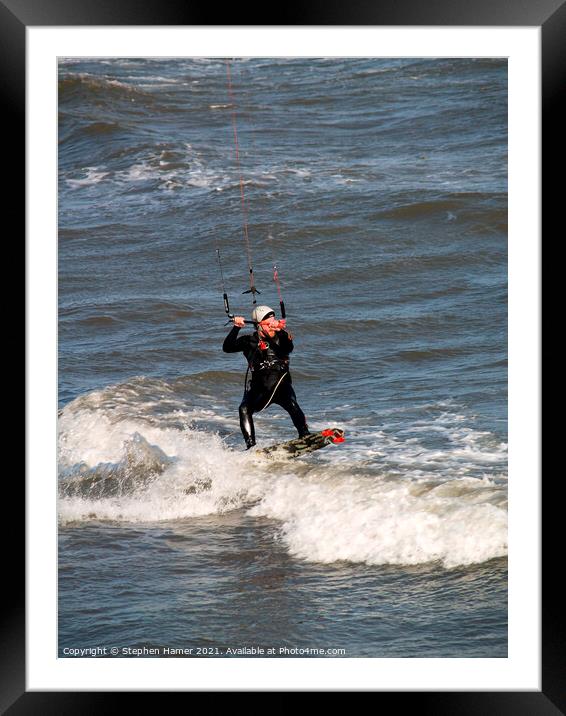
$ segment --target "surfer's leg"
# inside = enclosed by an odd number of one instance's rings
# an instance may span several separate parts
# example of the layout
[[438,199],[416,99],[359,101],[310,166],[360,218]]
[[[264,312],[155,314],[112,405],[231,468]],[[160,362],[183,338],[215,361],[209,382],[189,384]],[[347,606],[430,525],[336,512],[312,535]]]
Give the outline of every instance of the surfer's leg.
[[252,382],[251,388],[245,392],[241,403],[239,407],[240,426],[248,449],[256,444],[254,423],[252,417],[254,413],[261,410],[268,400],[269,395],[266,391],[266,387],[263,383],[259,382]]
[[247,448],[248,449],[255,445],[255,429],[252,416],[253,414],[253,409],[251,401],[249,401],[247,392],[239,407],[240,426]]
[[305,415],[299,405],[293,388],[291,384],[284,381],[278,389],[273,401],[282,407],[288,412],[299,435],[300,438],[310,434]]

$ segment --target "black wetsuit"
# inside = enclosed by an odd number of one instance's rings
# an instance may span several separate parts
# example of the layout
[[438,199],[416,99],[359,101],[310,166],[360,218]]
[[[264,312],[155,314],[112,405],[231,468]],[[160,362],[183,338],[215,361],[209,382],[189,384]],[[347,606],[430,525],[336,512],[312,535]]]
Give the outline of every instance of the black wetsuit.
[[223,351],[228,353],[243,352],[248,362],[252,380],[247,382],[243,398],[239,407],[240,425],[245,440],[248,447],[255,444],[255,432],[252,414],[262,410],[272,403],[278,404],[289,413],[300,437],[309,433],[304,414],[297,402],[289,370],[289,355],[293,349],[293,343],[288,333],[283,330],[278,331],[273,338],[265,337],[260,340],[257,332],[238,337],[240,328],[234,326],[224,340]]

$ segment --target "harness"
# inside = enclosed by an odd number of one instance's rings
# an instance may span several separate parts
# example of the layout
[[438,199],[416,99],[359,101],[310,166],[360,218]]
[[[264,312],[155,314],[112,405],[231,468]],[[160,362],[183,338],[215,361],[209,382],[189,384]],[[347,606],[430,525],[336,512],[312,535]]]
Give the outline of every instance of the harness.
[[277,358],[273,359],[267,359],[263,360],[259,363],[255,369],[252,366],[251,371],[258,370],[256,371],[267,370],[276,370],[283,371],[288,370],[289,360],[285,359],[280,359]]
[[[283,372],[283,374],[277,383],[267,404],[263,409],[270,404],[276,391],[284,377],[288,374],[289,362],[289,358],[278,358],[269,344],[256,336],[257,341],[255,347],[248,360],[248,366],[244,383],[246,392],[250,391],[251,383],[248,379],[249,373],[258,373],[266,370]],[[259,361],[255,361],[259,350],[261,354]]]
[[[249,370],[252,372],[257,372],[265,370],[272,370],[285,371],[289,369],[289,358],[279,358],[270,344],[262,340],[257,337],[257,343],[254,351],[248,361]],[[259,360],[256,358],[259,350],[260,352]]]

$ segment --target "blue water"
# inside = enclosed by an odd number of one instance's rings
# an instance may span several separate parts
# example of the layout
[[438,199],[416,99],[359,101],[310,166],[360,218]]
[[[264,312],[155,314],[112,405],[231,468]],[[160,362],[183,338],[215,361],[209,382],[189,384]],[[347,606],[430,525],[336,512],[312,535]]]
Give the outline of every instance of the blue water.
[[[507,642],[507,65],[500,59],[232,59],[230,96],[225,61],[218,59],[63,59],[59,64],[59,649],[107,647],[210,649],[210,657],[231,656],[225,649],[251,647],[344,650],[332,657],[505,657]],[[244,357],[221,352],[226,327],[216,250],[220,250],[231,311],[250,317],[246,221],[259,301],[279,309],[272,265],[277,262],[289,328],[296,342],[290,367],[297,396],[313,430],[335,425],[346,430],[347,442],[295,461],[269,463],[244,452],[237,414],[245,373]],[[287,414],[274,405],[255,418],[260,446],[292,438],[295,432]],[[239,164],[235,155],[233,119],[238,133]],[[244,185],[245,215],[241,207],[240,179]]]

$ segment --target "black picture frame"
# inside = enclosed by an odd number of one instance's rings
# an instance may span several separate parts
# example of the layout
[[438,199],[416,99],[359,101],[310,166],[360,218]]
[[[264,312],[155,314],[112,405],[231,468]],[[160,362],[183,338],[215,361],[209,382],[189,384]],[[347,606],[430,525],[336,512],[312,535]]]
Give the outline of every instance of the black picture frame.
[[[511,3],[506,0],[438,0],[424,4],[421,0],[383,0],[378,3],[365,2],[335,3],[310,2],[296,3],[277,8],[277,25],[394,26],[534,26],[542,28],[542,122],[544,141],[542,146],[543,184],[546,191],[543,216],[549,227],[554,217],[559,228],[563,224],[553,215],[562,204],[557,195],[563,185],[558,165],[561,161],[562,131],[565,122],[558,103],[566,85],[566,2],[562,0],[540,0],[528,3]],[[181,0],[116,0],[112,3],[102,0],[0,0],[0,53],[2,72],[0,91],[3,102],[3,135],[11,137],[11,167],[20,167],[22,182],[12,179],[4,209],[5,223],[10,226],[21,220],[25,147],[25,86],[26,28],[30,26],[115,26],[218,25],[218,9]],[[545,486],[543,498],[542,533],[544,551],[542,561],[543,610],[541,616],[542,640],[541,691],[441,692],[375,692],[380,706],[393,697],[396,707],[413,708],[419,713],[440,715],[495,714],[542,716],[566,713],[566,642],[562,594],[558,580],[560,560],[552,558],[552,547],[562,543],[556,491],[557,479]],[[16,716],[27,714],[73,714],[111,711],[131,702],[132,692],[27,692],[25,681],[25,566],[23,520],[19,520],[16,530],[20,540],[12,538],[10,551],[20,544],[20,553],[15,552],[9,590],[5,582],[4,596],[7,601],[2,614],[0,668],[0,712]],[[222,26],[270,25],[269,17],[235,6],[221,9]],[[6,504],[24,506],[24,482],[13,479],[7,487]],[[154,693],[143,693],[144,705],[148,706],[156,697]]]

